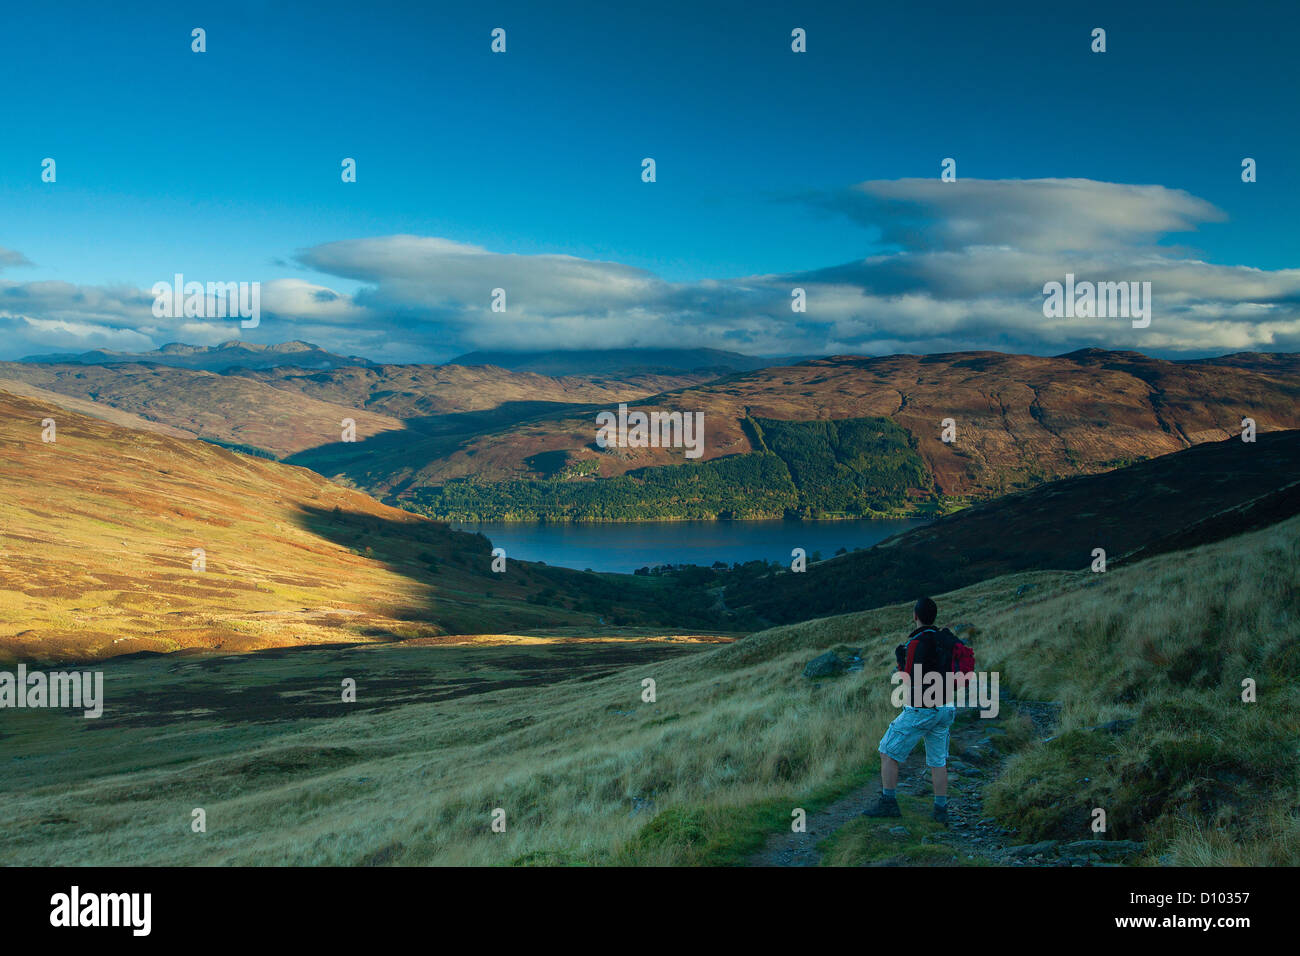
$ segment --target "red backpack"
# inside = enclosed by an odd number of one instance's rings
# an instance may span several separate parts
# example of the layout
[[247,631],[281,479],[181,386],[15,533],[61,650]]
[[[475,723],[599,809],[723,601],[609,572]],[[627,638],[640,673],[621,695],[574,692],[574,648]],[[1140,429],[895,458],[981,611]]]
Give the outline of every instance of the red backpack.
[[975,669],[975,659],[973,649],[948,629],[944,628],[938,632],[936,636],[939,652],[940,670],[961,675],[973,674]]
[[[956,688],[965,688],[974,677],[975,658],[972,648],[958,638],[947,628],[939,629],[930,624],[914,634],[914,639],[919,642],[915,659],[916,666],[920,667],[923,674],[929,672],[944,675],[951,673],[959,676],[953,683]],[[906,657],[906,646],[900,646],[895,652],[899,662],[899,669],[903,668]],[[922,692],[921,687],[913,686],[912,693],[919,696]],[[945,689],[945,703],[947,703],[947,693]]]

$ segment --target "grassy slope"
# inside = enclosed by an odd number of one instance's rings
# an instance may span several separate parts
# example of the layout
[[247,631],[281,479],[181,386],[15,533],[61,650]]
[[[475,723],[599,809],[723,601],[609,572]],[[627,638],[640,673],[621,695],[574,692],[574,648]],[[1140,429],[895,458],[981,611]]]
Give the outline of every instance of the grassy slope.
[[188,430],[157,422],[106,404],[42,388],[17,379],[0,378],[0,391],[32,399],[38,402],[109,422],[123,427],[152,432],[178,438],[196,438],[196,434]]
[[[491,573],[490,545],[482,536],[463,534],[330,483],[313,472],[227,451],[205,443],[124,429],[32,399],[0,394],[0,658],[82,659],[145,651],[216,647],[229,651],[316,643],[396,640],[574,626],[596,633],[616,584],[607,578],[510,561],[506,574]],[[620,624],[667,619],[654,608],[664,602],[655,582],[639,580],[619,591],[629,609]],[[41,421],[50,416],[57,421],[57,442],[41,441]],[[192,571],[194,548],[206,551],[206,572]],[[685,602],[669,609],[687,613]]]
[[[685,658],[643,662],[598,679],[534,685],[439,701],[303,715],[285,698],[280,722],[250,723],[195,714],[190,721],[114,726],[112,713],[100,729],[65,714],[26,714],[26,732],[0,744],[22,759],[1,783],[8,812],[0,828],[0,862],[235,863],[734,863],[759,846],[765,832],[788,826],[792,807],[813,809],[876,772],[875,743],[890,715],[886,674],[909,611],[896,606],[779,628]],[[1058,737],[1028,744],[989,796],[1003,823],[1031,834],[1087,838],[1086,817],[1094,806],[1107,807],[1113,837],[1147,838],[1151,857],[1167,852],[1175,862],[1300,862],[1300,813],[1296,802],[1300,699],[1294,679],[1300,635],[1300,593],[1292,574],[1300,558],[1300,518],[1270,529],[1106,572],[1034,572],[999,578],[939,597],[944,621],[974,621],[979,664],[1002,672],[1004,694],[1064,702]],[[806,660],[841,643],[864,648],[868,666],[859,673],[813,683],[799,675]],[[247,686],[261,667],[252,657],[225,684],[214,676],[192,695],[191,707],[219,710],[214,702]],[[110,698],[129,713],[148,678],[124,663],[110,680]],[[390,647],[352,650],[362,688]],[[1083,728],[1126,716],[1138,722],[1120,737]],[[427,677],[466,666],[463,658],[430,657]],[[189,833],[190,810],[199,805],[208,812],[208,833]],[[1259,703],[1240,702],[1242,678],[1258,680]],[[852,841],[836,846],[835,862],[856,862]],[[506,809],[507,832],[491,833],[491,812]],[[645,677],[657,681],[657,703],[640,701]]]

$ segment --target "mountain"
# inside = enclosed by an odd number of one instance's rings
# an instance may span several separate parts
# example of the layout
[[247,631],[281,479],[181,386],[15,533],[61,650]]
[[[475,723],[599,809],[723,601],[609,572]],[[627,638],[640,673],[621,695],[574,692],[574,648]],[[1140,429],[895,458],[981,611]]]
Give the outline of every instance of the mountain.
[[1213,366],[1239,368],[1275,374],[1291,375],[1300,374],[1300,353],[1239,352],[1218,357],[1193,360],[1190,364],[1197,364]]
[[[611,518],[828,516],[943,511],[950,503],[994,497],[1063,476],[1095,473],[1239,434],[1243,418],[1252,417],[1260,431],[1300,428],[1300,370],[1281,357],[1249,367],[1246,362],[1166,361],[1135,353],[1092,350],[1052,358],[987,352],[870,358],[840,356],[742,373],[636,402],[636,409],[703,414],[703,455],[690,461],[681,448],[598,448],[596,414],[616,409],[612,403],[552,409],[523,422],[448,441],[408,446],[397,456],[393,440],[382,435],[339,456],[337,447],[317,448],[295,460],[386,494],[398,494],[431,515],[472,518]],[[951,420],[956,440],[943,442],[944,420]]]
[[267,345],[231,340],[216,346],[195,346],[177,343],[169,344],[149,353],[127,353],[101,349],[77,354],[58,354],[31,356],[21,359],[23,363],[44,364],[72,364],[95,365],[145,363],[217,372],[240,368],[260,369],[287,366],[308,369],[326,369],[347,366],[367,366],[373,363],[363,358],[336,355],[309,343],[298,341]]
[[634,400],[675,388],[712,380],[714,373],[692,373],[551,377],[490,367],[391,365],[311,370],[296,367],[230,369],[228,374],[151,364],[110,363],[105,365],[0,363],[0,378],[67,398],[63,405],[111,421],[117,415],[278,458],[341,441],[344,418],[356,423],[357,445],[342,443],[347,451],[382,433],[414,429],[422,434],[401,437],[397,447],[418,446],[422,435],[476,434],[490,427],[503,427],[565,405]]
[[[511,561],[503,574],[492,571],[491,545],[485,537],[460,532],[331,483],[313,472],[194,441],[113,425],[43,400],[0,393],[0,623],[0,659],[58,662],[99,659],[126,654],[201,649],[229,652],[304,645],[449,640],[452,635],[506,634],[523,629],[580,627],[600,635],[617,625],[708,618],[713,597],[703,594],[666,601],[659,582],[618,583],[610,577]],[[54,441],[42,440],[47,418],[55,421]],[[201,548],[204,568],[194,567]]]
[[[251,378],[152,364],[69,365],[0,363],[0,379],[11,379],[103,408],[116,410],[208,440],[278,458],[341,439],[344,419],[352,419],[361,437],[405,428],[398,418],[279,390]],[[81,407],[97,417],[108,418],[108,414]]]
[[1253,444],[1234,438],[1201,444],[1185,450],[1101,474],[1065,478],[973,506],[894,537],[874,547],[810,564],[803,573],[748,573],[725,591],[726,606],[739,613],[751,612],[768,621],[783,622],[864,609],[957,588],[988,578],[1025,571],[1087,570],[1095,563],[1094,549],[1104,549],[1108,570],[1169,551],[1196,547],[1276,523],[1300,514],[1300,430],[1262,433]]
[[[587,370],[585,375],[553,376],[492,366],[372,365],[313,370],[300,368],[232,369],[228,375],[149,364],[0,364],[0,377],[87,403],[80,410],[106,418],[109,409],[221,443],[282,458],[436,518],[621,520],[695,518],[833,517],[884,514],[935,514],[1063,477],[1098,473],[1238,434],[1248,416],[1260,431],[1300,428],[1300,358],[1249,354],[1172,362],[1131,352],[1084,350],[1053,358],[987,352],[870,358],[842,356],[736,373]],[[598,447],[596,416],[622,404],[648,411],[700,413],[704,424],[699,459],[687,458],[683,448]],[[356,422],[355,442],[341,431],[345,418]],[[955,441],[942,441],[945,420],[951,420]]]
[[529,413],[557,407],[634,400],[716,379],[714,372],[661,372],[595,373],[555,376],[498,367],[449,365],[380,365],[312,372],[291,368],[239,372],[242,377],[320,400],[387,415],[407,421],[429,419],[428,426],[440,430],[448,423],[431,421],[439,416],[500,410],[497,420],[513,421]]
[[601,350],[560,350],[533,352],[501,351],[475,351],[454,359],[447,364],[465,366],[491,366],[555,376],[592,374],[663,373],[704,370],[728,372],[754,370],[789,360],[751,356],[740,353],[714,349],[634,348]]

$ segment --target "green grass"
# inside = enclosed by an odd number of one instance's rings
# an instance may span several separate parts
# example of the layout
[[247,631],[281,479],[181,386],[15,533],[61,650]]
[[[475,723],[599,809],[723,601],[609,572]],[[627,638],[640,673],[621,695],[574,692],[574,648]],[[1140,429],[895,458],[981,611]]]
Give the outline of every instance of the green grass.
[[[6,715],[1,750],[0,863],[267,864],[717,865],[743,862],[801,806],[810,812],[875,776],[875,743],[891,715],[888,675],[893,647],[908,627],[910,608],[899,605],[766,630],[737,642],[673,656],[655,649],[604,674],[575,669],[562,647],[476,649],[359,647],[226,658],[212,666],[177,657],[112,664],[105,717],[97,724],[51,712]],[[1300,564],[1300,518],[1271,529],[1096,574],[1032,572],[995,579],[938,597],[943,621],[975,621],[978,666],[1000,671],[1004,693],[1061,703],[1060,723],[1046,743],[1017,718],[999,721],[1010,760],[985,792],[985,810],[1030,838],[1088,839],[1091,809],[1106,808],[1109,836],[1147,840],[1146,863],[1161,858],[1188,864],[1300,864],[1297,750],[1300,704],[1292,667],[1300,604],[1292,570]],[[947,862],[923,815],[905,808],[905,840],[855,821],[826,846],[828,863]],[[843,644],[864,649],[865,669],[821,682],[800,676],[808,659]],[[358,678],[359,706],[338,705],[339,677]],[[1247,675],[1259,680],[1259,703],[1242,704],[1238,684]],[[1120,717],[1136,721],[1120,735],[1088,728]],[[208,810],[208,833],[188,832],[191,809]],[[581,647],[588,665],[620,644]],[[657,701],[642,702],[642,679],[656,680]],[[507,812],[506,833],[489,829],[496,807]]]
[[[1030,603],[995,647],[995,661],[1013,686],[1063,702],[1060,727],[1052,740],[1034,743],[1009,761],[1005,774],[989,788],[986,805],[992,812],[1019,820],[1023,839],[1083,839],[1093,809],[1106,810],[1109,837],[1147,839],[1173,861],[1295,865],[1300,841],[1300,697],[1294,677],[1300,622],[1300,592],[1290,571],[1300,560],[1296,518],[1274,528],[1215,545],[1154,559],[1109,574],[1090,594],[1050,595]],[[1118,719],[1134,722],[1119,733],[1090,728]],[[1242,681],[1257,682],[1258,701],[1242,702]]]
[[863,785],[876,774],[875,766],[865,765],[825,783],[814,791],[801,794],[793,790],[779,796],[742,804],[669,808],[656,815],[632,838],[619,847],[612,860],[621,865],[652,865],[656,864],[718,866],[741,865],[762,848],[769,836],[791,826],[793,808],[802,808],[810,817],[845,794]]
[[[944,842],[951,837],[949,829],[931,819],[931,803],[930,799],[899,795],[899,802],[902,818],[875,819],[859,817],[852,820],[817,845],[822,854],[821,864],[827,866],[859,866],[871,864],[909,865],[983,865],[988,861],[967,859],[969,855]],[[905,829],[906,833],[892,832],[900,828]]]

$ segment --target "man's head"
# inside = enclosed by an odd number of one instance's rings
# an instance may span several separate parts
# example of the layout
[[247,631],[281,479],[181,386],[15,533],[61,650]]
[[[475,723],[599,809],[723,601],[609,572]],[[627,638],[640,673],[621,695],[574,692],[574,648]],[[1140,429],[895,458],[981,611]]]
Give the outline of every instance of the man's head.
[[916,602],[914,606],[914,619],[918,625],[927,626],[932,625],[936,619],[937,615],[937,606],[931,598],[927,597],[923,597]]

